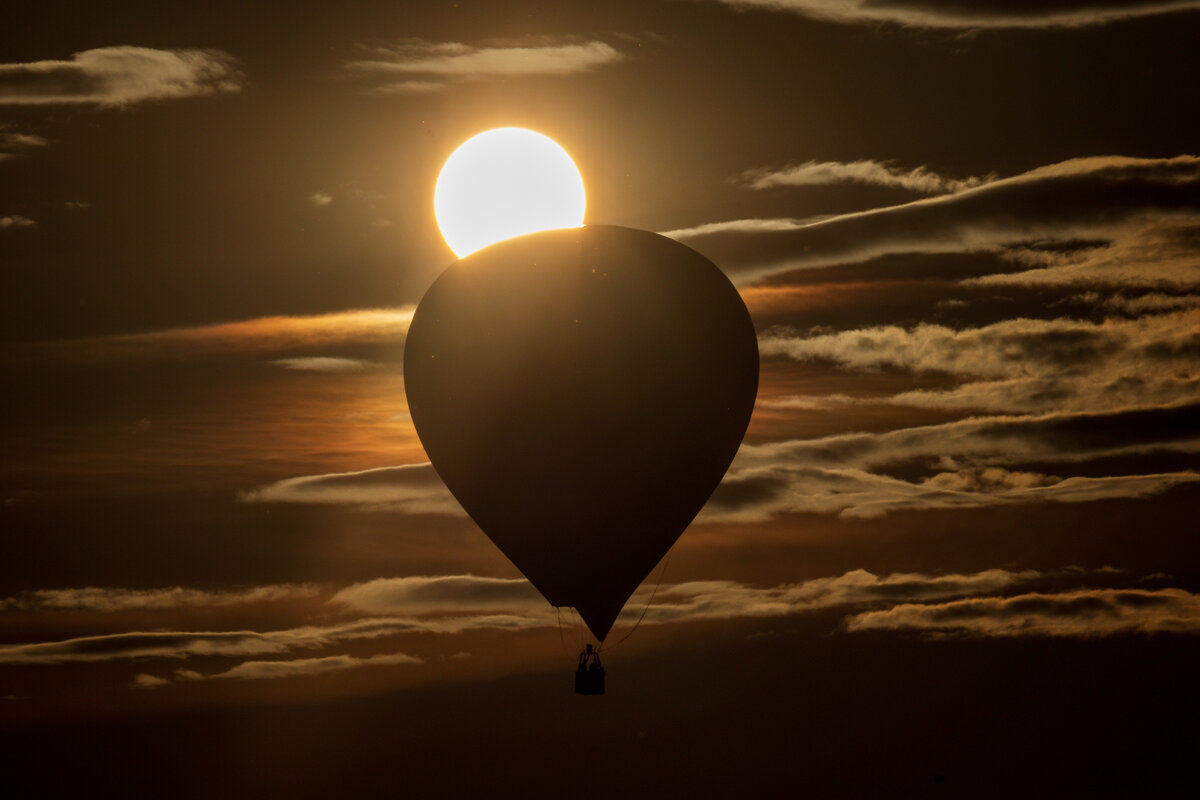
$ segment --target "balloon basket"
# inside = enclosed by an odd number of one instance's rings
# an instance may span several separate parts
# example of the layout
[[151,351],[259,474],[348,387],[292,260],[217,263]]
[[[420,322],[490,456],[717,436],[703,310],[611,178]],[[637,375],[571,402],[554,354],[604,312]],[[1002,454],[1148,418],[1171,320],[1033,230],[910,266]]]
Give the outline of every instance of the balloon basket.
[[575,693],[582,695],[605,695],[605,670],[601,669],[582,670],[575,672]]

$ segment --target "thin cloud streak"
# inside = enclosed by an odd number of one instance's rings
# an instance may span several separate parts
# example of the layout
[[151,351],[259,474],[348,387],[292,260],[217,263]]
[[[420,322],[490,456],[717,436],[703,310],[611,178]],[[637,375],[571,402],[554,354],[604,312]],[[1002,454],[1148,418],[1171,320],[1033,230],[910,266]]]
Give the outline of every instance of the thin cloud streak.
[[376,510],[404,512],[414,514],[442,514],[463,517],[465,513],[446,487],[429,462],[372,469],[351,472],[297,477],[283,480],[242,493],[238,496],[242,502],[262,503],[348,504]]
[[425,663],[420,658],[401,653],[357,657],[346,654],[317,658],[263,661],[246,661],[222,672],[206,674],[191,670],[177,670],[176,675],[177,680],[195,681],[202,680],[255,680],[302,677],[309,677],[331,672],[382,666],[413,665]]
[[89,663],[151,658],[174,659],[215,656],[238,657],[280,654],[294,650],[324,648],[348,641],[374,639],[408,633],[458,633],[468,630],[519,630],[553,625],[554,616],[548,613],[542,618],[500,614],[479,615],[422,620],[410,618],[373,618],[326,626],[310,626],[272,631],[140,631],[73,638],[54,642],[0,645],[0,664],[32,664]]
[[945,636],[980,637],[1062,637],[1087,638],[1131,634],[1200,634],[1200,596],[1181,589],[1169,588],[1154,591],[1123,589],[1088,589],[1053,594],[1031,593],[1010,597],[972,598],[937,604],[901,604],[888,609],[864,612],[847,618],[843,625],[848,632],[881,631],[906,631]]
[[775,169],[763,168],[747,171],[740,178],[750,188],[762,190],[775,188],[850,183],[896,188],[924,194],[942,194],[951,193],[981,185],[995,179],[995,175],[955,179],[940,175],[924,166],[904,170],[889,163],[872,160],[861,160],[850,162],[820,162],[811,160],[802,164]]
[[142,47],[118,46],[93,49],[74,54],[70,60],[48,60],[32,62],[0,64],[0,105],[93,104],[103,107],[120,107],[142,102],[240,91],[244,81],[233,57],[219,50],[160,50]]
[[93,361],[189,357],[227,353],[259,353],[351,343],[400,343],[407,332],[414,310],[413,305],[398,308],[353,310],[308,316],[279,316],[185,328],[61,341],[16,345],[0,350],[0,361],[47,359]]
[[1141,17],[1200,10],[1200,4],[1194,0],[1161,0],[1157,2],[1125,2],[1046,0],[1040,3],[1012,3],[999,0],[962,4],[959,0],[891,0],[887,3],[868,0],[717,0],[727,5],[741,9],[752,8],[792,13],[819,20],[858,25],[875,25],[886,23],[915,28],[954,29],[1064,28],[1102,25]]
[[364,613],[375,614],[434,614],[488,611],[505,611],[511,613],[540,613],[546,609],[547,602],[525,579],[506,579],[482,577],[471,575],[445,575],[379,579],[346,587],[332,596],[329,603]]
[[281,584],[223,591],[209,591],[177,586],[159,589],[141,590],[118,588],[92,587],[36,590],[21,596],[0,600],[0,609],[32,611],[37,610],[111,612],[139,610],[158,610],[203,607],[217,607],[280,601],[314,597],[320,592],[319,587],[312,584]]
[[326,373],[336,373],[359,372],[377,365],[372,362],[360,359],[354,359],[339,357],[295,357],[293,358],[277,359],[270,362],[285,369],[296,371],[306,371]]
[[372,58],[347,62],[345,68],[351,73],[376,79],[415,76],[404,80],[392,80],[374,87],[375,93],[398,93],[436,91],[454,82],[538,76],[561,76],[587,72],[623,60],[624,55],[605,42],[539,43],[525,46],[499,45],[478,47],[456,42],[441,43],[410,39],[393,48],[378,48]]

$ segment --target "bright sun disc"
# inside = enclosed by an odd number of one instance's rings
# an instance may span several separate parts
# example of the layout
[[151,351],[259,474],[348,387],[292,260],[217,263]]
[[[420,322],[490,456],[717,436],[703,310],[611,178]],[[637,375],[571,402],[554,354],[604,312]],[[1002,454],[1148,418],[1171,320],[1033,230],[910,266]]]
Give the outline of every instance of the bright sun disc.
[[550,138],[530,130],[519,128],[498,128],[481,133],[464,142],[446,161],[437,180],[434,198],[434,207],[437,223],[448,245],[459,258],[498,241],[542,230],[582,226],[586,201],[582,177],[568,153]]

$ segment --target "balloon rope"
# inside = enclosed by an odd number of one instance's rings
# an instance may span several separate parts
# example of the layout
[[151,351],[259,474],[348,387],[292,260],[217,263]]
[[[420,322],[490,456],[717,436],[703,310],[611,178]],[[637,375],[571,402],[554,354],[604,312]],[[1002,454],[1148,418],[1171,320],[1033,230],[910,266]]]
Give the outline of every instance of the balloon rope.
[[[660,570],[658,580],[641,614],[632,629],[627,632],[623,637],[608,648],[610,650],[618,646],[628,639],[639,627],[655,597],[661,585],[668,564],[673,553],[673,547],[667,555]],[[602,642],[597,649],[598,652],[605,646]]]
[[565,644],[565,640],[563,634],[561,616],[561,607],[555,606],[557,626],[560,640],[560,645],[565,655],[569,655],[569,652]]

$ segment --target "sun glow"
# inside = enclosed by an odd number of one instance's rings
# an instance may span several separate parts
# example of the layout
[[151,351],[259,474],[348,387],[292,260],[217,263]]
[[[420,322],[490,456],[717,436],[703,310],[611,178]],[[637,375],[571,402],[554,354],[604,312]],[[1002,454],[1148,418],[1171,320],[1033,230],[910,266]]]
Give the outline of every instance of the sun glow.
[[449,247],[460,258],[495,242],[537,231],[582,226],[586,202],[582,176],[567,152],[553,140],[537,132],[520,128],[498,128],[481,133],[464,142],[447,160],[437,180],[434,198],[434,207],[437,223]]

